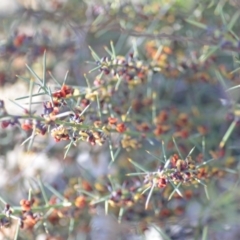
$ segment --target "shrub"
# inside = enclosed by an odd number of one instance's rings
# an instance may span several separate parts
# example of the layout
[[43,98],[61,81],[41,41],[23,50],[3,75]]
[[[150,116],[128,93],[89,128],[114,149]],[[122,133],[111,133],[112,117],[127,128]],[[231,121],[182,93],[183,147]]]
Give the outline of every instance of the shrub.
[[[68,1],[52,1],[50,5],[36,6],[31,9],[24,8],[12,18],[7,18],[6,25],[12,27],[12,32],[5,34],[6,42],[1,44],[2,64],[0,79],[2,88],[8,95],[10,82],[22,81],[22,85],[29,88],[28,94],[17,93],[12,101],[21,111],[16,112],[9,106],[9,102],[3,95],[0,105],[2,169],[10,181],[2,184],[2,206],[1,227],[11,227],[9,232],[5,232],[5,238],[18,239],[35,239],[41,236],[45,239],[80,239],[89,234],[93,240],[96,222],[106,219],[107,233],[99,238],[112,239],[118,235],[132,239],[138,235],[146,234],[147,229],[155,229],[163,239],[188,239],[210,239],[218,238],[219,233],[235,239],[235,219],[238,215],[238,156],[239,119],[238,88],[239,77],[238,70],[240,45],[238,33],[239,5],[233,1],[172,1],[124,2],[114,1],[107,3]],[[11,150],[19,151],[19,141],[25,152],[15,155],[22,163],[11,160]],[[32,168],[29,158],[32,154],[35,163],[43,160],[27,175],[28,170]],[[122,225],[114,223],[115,219],[103,215],[112,213]],[[126,223],[137,228],[137,232],[133,234],[129,226],[126,231]],[[51,167],[58,167],[51,177]],[[28,24],[28,33],[21,29]],[[180,227],[178,232],[174,231],[173,226]],[[234,230],[229,233],[226,228]],[[37,159],[39,152],[42,157]],[[12,68],[6,68],[9,63]],[[22,187],[22,192],[16,188]]]

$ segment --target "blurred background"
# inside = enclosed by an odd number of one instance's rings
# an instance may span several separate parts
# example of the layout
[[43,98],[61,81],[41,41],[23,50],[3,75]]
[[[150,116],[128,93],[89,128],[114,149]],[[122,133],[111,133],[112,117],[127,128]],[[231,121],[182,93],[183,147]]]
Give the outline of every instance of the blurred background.
[[[120,225],[117,220],[119,208],[111,208],[113,215],[105,216],[104,203],[96,208],[44,213],[44,224],[36,224],[34,231],[20,230],[18,239],[56,240],[91,239],[115,240],[117,235],[121,239],[173,240],[202,239],[239,239],[239,178],[239,128],[235,130],[225,148],[219,150],[219,145],[231,122],[235,121],[238,108],[239,90],[235,89],[229,94],[226,89],[239,85],[240,80],[238,71],[232,73],[239,65],[239,48],[238,31],[239,5],[238,1],[152,0],[133,1],[81,0],[0,0],[0,99],[4,101],[8,113],[24,115],[23,106],[27,106],[28,98],[14,99],[29,95],[29,79],[34,78],[25,65],[30,66],[39,76],[43,77],[43,56],[46,49],[46,79],[52,90],[58,90],[54,80],[63,83],[67,75],[67,85],[86,87],[85,73],[92,84],[98,73],[89,71],[97,66],[88,47],[90,46],[102,58],[109,55],[105,48],[109,48],[112,40],[116,54],[127,58],[132,55],[152,67],[159,66],[162,72],[154,74],[151,85],[157,96],[155,100],[157,110],[169,110],[169,119],[174,127],[174,135],[180,143],[180,149],[185,157],[195,145],[198,152],[193,157],[199,157],[201,152],[206,151],[206,161],[212,158],[217,158],[215,177],[207,181],[211,198],[207,202],[203,186],[194,186],[183,200],[176,196],[170,203],[165,196],[170,194],[170,190],[155,193],[154,198],[156,207],[144,212],[141,203],[123,214],[123,220]],[[8,202],[11,206],[19,206],[20,199],[27,199],[30,193],[34,196],[36,205],[43,202],[40,182],[44,183],[47,197],[52,200],[52,187],[66,197],[72,196],[74,190],[83,185],[92,192],[100,192],[101,197],[110,192],[108,176],[113,175],[121,188],[125,183],[125,173],[137,170],[126,161],[130,157],[152,170],[157,168],[159,163],[146,153],[146,149],[156,154],[163,154],[159,148],[162,140],[156,136],[142,140],[140,149],[132,148],[130,152],[122,148],[116,162],[108,167],[111,160],[108,143],[101,146],[92,146],[88,143],[82,143],[70,149],[66,158],[64,158],[66,142],[57,143],[49,136],[40,136],[35,138],[30,152],[23,143],[30,135],[18,127],[0,129],[0,192],[2,211]],[[133,88],[129,103],[138,117],[134,124],[150,118],[151,112],[137,110],[143,106],[142,100],[149,92],[145,83],[138,88]],[[14,239],[17,221],[13,221],[11,227],[0,229],[0,239]],[[42,114],[42,102],[47,100],[44,95],[35,96],[32,107],[37,113]],[[176,152],[173,144],[170,140],[166,143],[168,156]],[[186,127],[183,132],[179,130],[179,122]],[[118,105],[125,108],[121,103],[116,101]],[[167,137],[172,138],[172,133]],[[2,219],[1,224],[5,226]]]

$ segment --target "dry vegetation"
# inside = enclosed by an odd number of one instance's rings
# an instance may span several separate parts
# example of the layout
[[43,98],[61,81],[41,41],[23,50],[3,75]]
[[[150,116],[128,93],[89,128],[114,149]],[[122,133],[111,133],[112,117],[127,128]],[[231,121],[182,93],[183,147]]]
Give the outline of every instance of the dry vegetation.
[[206,1],[182,0],[142,1],[60,1],[56,0],[42,5],[36,1],[19,3],[21,7],[12,15],[2,15],[0,57],[0,141],[1,233],[4,239],[59,239],[114,239],[118,236],[122,239],[152,239],[154,231],[158,239],[238,239],[240,233],[238,229],[239,207],[239,102],[239,63],[240,41],[238,36],[240,11],[237,1]]

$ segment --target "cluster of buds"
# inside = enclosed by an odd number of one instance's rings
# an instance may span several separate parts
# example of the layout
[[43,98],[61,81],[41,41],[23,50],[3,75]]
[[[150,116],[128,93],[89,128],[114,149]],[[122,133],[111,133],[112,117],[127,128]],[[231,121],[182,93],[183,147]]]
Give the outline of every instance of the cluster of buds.
[[52,102],[50,102],[48,101],[43,103],[44,111],[42,115],[41,116],[45,118],[48,122],[53,121],[56,119],[56,115],[60,113],[61,108],[66,105],[67,105],[66,100],[68,98],[72,96],[73,96],[74,90],[73,88],[69,86],[64,84],[65,85],[62,85],[61,89],[53,93],[52,94]]
[[[18,116],[9,116],[4,106],[4,101],[0,100],[0,110],[1,114],[0,115],[3,114],[4,117],[5,115],[7,119],[2,120],[0,123],[2,128],[4,129],[8,127],[9,126],[13,126],[17,125],[21,127],[24,131],[28,131],[35,130],[35,133],[38,134],[45,135],[47,128],[45,125],[46,124],[41,123],[41,121],[35,119],[31,119],[30,117],[27,119],[25,119],[25,116],[22,122],[21,120],[21,124],[19,120],[22,117]],[[24,112],[25,114],[29,114],[28,110],[25,109]]]
[[14,117],[14,118],[7,120],[2,120],[1,123],[1,127],[4,129],[8,127],[8,126],[12,126],[19,125],[20,124],[18,118],[19,117]]
[[57,127],[52,129],[51,134],[51,135],[55,140],[57,142],[65,140],[69,140],[70,138],[69,134],[69,130],[65,127],[63,126],[65,125],[61,125]]
[[35,134],[38,134],[45,135],[47,131],[47,126],[45,124],[38,120],[32,119],[34,120],[30,119],[26,119],[21,123],[21,127],[24,131],[28,131],[35,130]]
[[[161,110],[163,111],[160,111],[156,118],[155,117],[154,121],[156,125],[156,128],[154,130],[154,134],[157,136],[159,136],[168,132],[171,128],[170,123],[169,125],[170,121],[169,122],[168,120],[169,116],[169,113],[165,110]],[[168,121],[168,123],[166,122]]]
[[118,56],[114,59],[109,59],[108,57],[104,57],[99,61],[97,63],[100,67],[100,71],[104,72],[107,75],[111,74],[114,76],[118,75],[122,77],[126,82],[134,84],[138,84],[146,81],[147,73],[149,68],[148,66],[144,66],[143,62],[138,60],[133,57],[133,54],[130,54],[128,58],[122,56]]
[[132,108],[136,113],[140,113],[141,111],[145,110],[150,107],[152,106],[152,98],[140,96],[137,98],[133,99],[132,104]]
[[64,99],[72,96],[74,92],[74,89],[73,88],[69,86],[64,84],[59,91],[57,91],[52,94],[53,98],[53,100],[55,100]]
[[154,120],[155,126],[156,126],[153,132],[155,136],[160,136],[167,133],[170,131],[174,132],[173,133],[173,137],[178,138],[182,138],[187,139],[192,132],[198,132],[202,135],[206,135],[208,131],[207,127],[203,125],[196,125],[196,127],[193,123],[193,119],[195,118],[195,115],[182,112],[179,112],[177,109],[173,108],[174,109],[165,110],[161,110],[158,114]]
[[[53,209],[50,214],[49,214],[47,218],[50,223],[54,225],[58,224],[59,222],[59,221],[63,215],[61,210],[57,209],[53,207]],[[49,201],[49,205],[54,205],[58,203],[57,197],[53,196],[54,197],[51,197]]]
[[198,167],[191,157],[192,156],[189,156],[184,160],[180,158],[177,154],[173,154],[175,155],[171,156],[164,166],[159,168],[159,171],[152,173],[146,175],[145,178],[144,183],[149,184],[155,184],[159,188],[165,188],[170,182],[176,185],[179,183],[186,184],[186,185],[193,184],[197,184],[200,182],[199,181],[207,179],[209,176],[209,174],[206,168],[202,167]]
[[27,229],[31,230],[40,219],[40,218],[39,214],[33,213],[31,209],[34,202],[34,199],[29,200],[23,199],[20,202],[21,207],[22,209],[21,224],[21,228]]
[[122,147],[128,151],[130,151],[132,149],[137,149],[141,148],[142,145],[139,139],[132,138],[132,137],[128,135],[124,135],[121,141]]
[[[202,62],[198,61],[199,56],[195,56],[194,55],[194,59],[188,59],[190,58],[180,61],[179,66],[180,70],[183,72],[191,70],[195,72],[199,72],[203,70],[208,68],[210,66],[216,62],[216,56],[210,56],[206,61]],[[201,75],[204,76],[208,76],[206,75]],[[199,80],[203,80],[205,79],[201,79]],[[196,53],[194,54],[196,55]],[[208,80],[208,77],[207,78]]]
[[44,102],[43,105],[44,109],[44,113],[41,116],[45,118],[45,119],[49,121],[54,120],[55,120],[55,116],[59,113],[60,109],[59,108],[60,104],[58,100],[57,102],[55,99],[55,103],[54,101],[52,105],[52,103],[48,101],[49,102]]
[[132,192],[131,192],[127,189],[119,189],[111,192],[111,196],[109,200],[109,204],[113,207],[117,207],[115,206],[122,207],[131,207],[134,203],[134,196]]
[[205,180],[209,175],[205,168],[199,168],[190,156],[189,156],[184,160],[180,159],[178,155],[174,154],[170,159],[170,169],[169,180],[173,181],[174,185],[180,182],[185,183],[190,183],[196,184],[200,180]]
[[[135,204],[140,203],[140,198],[141,200],[145,197],[138,192],[139,187],[141,187],[141,182],[139,179],[135,178],[136,179],[127,180],[122,183],[122,185],[114,185],[114,188],[113,185],[109,183],[111,182],[102,183],[98,182],[94,185],[95,190],[101,194],[99,197],[100,198],[105,195],[106,197],[106,193],[108,196],[108,200],[107,200],[109,204],[112,208],[122,208],[120,207],[127,208],[134,208]],[[96,202],[95,204],[96,199],[94,199],[90,202],[90,206],[96,206]],[[85,186],[81,186],[81,188],[84,187],[85,189],[89,189],[89,185],[85,183]],[[90,188],[91,192],[94,189]],[[80,199],[82,200],[82,195]]]
[[127,129],[126,125],[124,125],[126,124],[122,122],[118,123],[118,119],[117,118],[109,117],[108,120],[108,124],[111,129],[115,129],[116,131],[120,133],[124,133]]
[[[72,203],[68,202],[65,202],[61,203],[61,202],[56,196],[52,196],[49,201],[49,205],[53,208],[52,209],[51,213],[47,216],[47,220],[52,224],[54,225],[58,225],[60,223],[61,219],[66,218],[69,216],[69,212],[71,208]],[[54,207],[57,205],[59,207]],[[59,205],[62,205],[60,208]],[[65,195],[66,199],[69,199],[66,197]]]
[[23,33],[20,33],[16,35],[13,40],[13,46],[17,48],[19,48],[25,45],[29,45],[32,41],[32,36],[27,36],[27,35]]
[[9,204],[6,204],[4,210],[1,212],[6,216],[1,217],[0,220],[0,227],[4,227],[6,228],[10,226],[11,224],[11,217],[12,211]]
[[[201,61],[201,55],[197,51],[191,52],[190,56],[185,56],[184,58],[181,54],[177,55],[176,53],[173,60],[172,56],[174,52],[174,46],[168,45],[170,46],[163,46],[159,52],[160,47],[153,41],[147,41],[145,47],[147,57],[151,60],[153,64],[156,64],[161,67],[161,73],[167,78],[176,79],[176,80],[184,76],[188,82],[208,82],[212,83],[212,82],[216,81],[207,70],[209,70],[210,66],[216,63],[217,57],[215,56],[211,56],[204,61]],[[219,65],[219,70],[223,76],[229,79],[237,78],[237,76],[233,74],[228,74],[230,72],[221,70],[221,65]],[[224,41],[224,48],[231,48],[231,42],[226,44],[226,41]],[[186,77],[186,72],[191,73],[187,79]]]
[[[82,123],[85,121],[85,115],[83,115],[83,111],[86,106],[76,106],[72,109],[67,110],[65,99],[73,95],[74,89],[64,84],[60,90],[53,93],[53,102],[48,101],[43,103],[44,113],[40,116],[43,118],[42,121],[30,117],[28,118],[24,117],[20,124],[17,116],[14,120],[14,124],[18,123],[24,131],[35,131],[35,134],[45,135],[49,126],[51,130],[51,135],[55,140],[57,142],[67,140],[71,140],[75,141],[82,140],[88,142],[92,145],[98,144],[100,145],[104,144],[106,140],[105,131],[101,129],[102,125],[101,121],[97,120],[93,122],[93,126],[86,127],[81,128]],[[114,128],[116,132],[122,133],[126,131],[126,127],[124,123],[117,123]],[[2,127],[6,127],[10,124],[13,124],[12,120],[5,120],[1,122]],[[59,118],[62,123],[64,121],[70,124],[58,124],[57,121]],[[89,105],[90,101],[84,98],[82,100],[87,100],[87,106]],[[80,105],[82,105],[84,101],[80,101]],[[90,115],[89,120],[93,120]]]
[[75,206],[80,209],[84,209],[87,205],[87,200],[85,196],[81,195],[82,196],[78,196],[75,200]]
[[92,130],[84,130],[86,131],[81,130],[80,132],[79,130],[79,139],[80,139],[84,141],[88,142],[92,145],[96,145],[96,144],[100,145],[100,146],[104,144],[106,140],[105,134],[103,132]]
[[169,65],[168,57],[173,53],[172,49],[168,46],[164,46],[162,49],[162,52],[159,54],[157,53],[158,49],[155,42],[153,41],[148,41],[145,46],[146,54],[149,58],[154,60],[154,62],[158,64],[163,69]]

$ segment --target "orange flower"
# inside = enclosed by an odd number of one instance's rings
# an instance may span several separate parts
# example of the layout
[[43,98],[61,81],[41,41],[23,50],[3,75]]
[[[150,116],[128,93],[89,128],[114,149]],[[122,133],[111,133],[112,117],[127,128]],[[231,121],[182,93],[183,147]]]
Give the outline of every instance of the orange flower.
[[162,134],[166,133],[170,128],[170,126],[166,125],[158,125],[154,131],[154,133],[156,136],[160,136]]
[[189,134],[189,131],[187,129],[183,129],[179,131],[174,133],[174,137],[180,137],[184,139],[188,138]]
[[55,140],[57,142],[64,140],[69,140],[69,136],[68,131],[63,125],[61,125],[57,127],[53,129],[52,128],[51,135]]
[[28,131],[32,130],[33,125],[31,121],[29,120],[27,120],[21,124],[21,128],[26,131]]
[[165,52],[167,54],[172,54],[173,52],[173,51],[170,47],[166,46],[163,47],[163,52]]
[[160,211],[160,216],[163,217],[168,217],[172,214],[171,213],[170,209],[164,208]]
[[177,207],[176,207],[174,211],[176,215],[182,215],[184,213],[185,209],[183,207],[179,206]]
[[10,123],[10,121],[3,120],[1,123],[1,127],[3,128],[7,128]]
[[92,187],[89,182],[85,181],[82,181],[82,185],[81,183],[83,189],[86,191],[92,191],[93,190]]
[[117,118],[109,117],[108,119],[108,123],[111,125],[115,125],[117,123],[118,119]]
[[53,95],[52,93],[53,97],[60,98],[66,98],[67,96],[71,96],[73,94],[74,90],[74,89],[69,86],[65,85],[64,85],[60,88],[62,89],[58,91],[53,93]]
[[183,160],[179,159],[178,159],[176,163],[176,166],[178,171],[182,171],[186,170],[187,166],[187,162]]
[[140,132],[145,132],[150,130],[150,128],[148,124],[144,122],[145,123],[142,123],[136,126],[137,130],[142,131]]
[[161,124],[167,120],[168,118],[168,114],[166,110],[162,110],[158,115],[156,119],[156,123]]
[[120,133],[121,133],[125,132],[127,128],[126,127],[124,123],[119,123],[118,125],[117,123],[116,130]]
[[178,154],[174,154],[171,158],[170,160],[172,165],[172,167],[176,167],[177,162],[179,158]]
[[22,199],[20,202],[21,207],[23,211],[30,211],[31,209],[31,205],[32,207],[33,200],[30,201],[25,199]]
[[201,179],[202,178],[207,178],[208,174],[208,172],[207,168],[203,168],[205,167],[201,168],[198,169],[197,178]]
[[158,182],[158,186],[159,188],[163,188],[166,187],[167,182],[165,178],[161,177],[162,178],[159,178]]
[[38,222],[40,218],[34,215],[33,214],[31,211],[29,211],[25,213],[24,212],[22,226],[25,229],[29,229],[29,230],[33,229],[33,228],[37,222]]
[[83,196],[79,196],[75,199],[75,203],[76,207],[80,208],[84,208],[85,207],[87,202],[86,203],[86,198]]
[[17,36],[16,36],[13,41],[13,45],[16,47],[21,47],[26,39],[27,39],[27,36],[25,34],[21,34]]
[[49,216],[47,218],[49,222],[53,224],[53,225],[58,223],[60,219],[60,215],[58,210],[57,209],[53,209],[53,210]]

